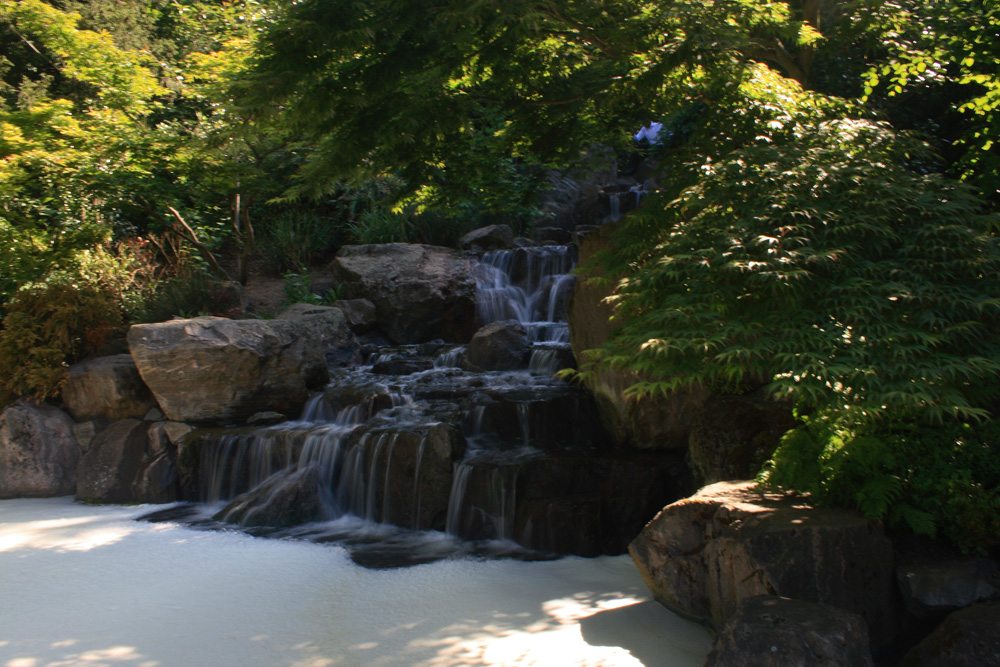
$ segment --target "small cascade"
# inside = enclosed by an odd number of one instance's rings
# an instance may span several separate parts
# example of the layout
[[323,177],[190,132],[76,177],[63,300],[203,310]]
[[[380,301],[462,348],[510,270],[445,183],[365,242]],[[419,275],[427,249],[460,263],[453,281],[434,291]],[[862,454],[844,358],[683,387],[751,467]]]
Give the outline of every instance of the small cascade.
[[622,216],[620,208],[620,193],[616,192],[609,193],[609,202],[610,212],[608,217],[611,222],[619,221]]
[[[366,365],[352,370],[337,369],[332,384],[308,400],[299,419],[268,427],[219,429],[197,433],[188,448],[198,456],[194,484],[202,500],[215,505],[213,521],[236,524],[255,534],[302,537],[345,545],[358,560],[376,566],[421,562],[467,553],[540,557],[532,548],[589,555],[620,551],[662,503],[662,487],[671,476],[653,465],[621,467],[599,422],[592,397],[583,388],[555,379],[555,372],[574,363],[568,340],[567,302],[574,283],[574,250],[561,245],[488,252],[475,270],[478,282],[478,317],[483,324],[513,318],[522,324],[533,347],[529,362],[523,370],[476,373],[461,368],[467,347],[436,341],[420,345],[384,347],[371,354]],[[575,516],[584,508],[597,523],[610,516],[602,499],[637,487],[649,489],[650,501],[615,530],[577,535]]]

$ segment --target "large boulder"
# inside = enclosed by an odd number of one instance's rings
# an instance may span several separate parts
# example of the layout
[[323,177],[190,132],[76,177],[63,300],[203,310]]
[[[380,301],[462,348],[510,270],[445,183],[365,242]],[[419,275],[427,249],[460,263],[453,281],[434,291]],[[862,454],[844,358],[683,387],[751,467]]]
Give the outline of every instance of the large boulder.
[[361,364],[361,347],[348,321],[348,309],[299,303],[291,305],[280,314],[277,319],[298,322],[302,327],[301,335],[305,336],[311,344],[321,346],[328,364],[334,366],[352,366]]
[[894,606],[893,548],[878,521],[868,520],[846,510],[812,508],[803,497],[759,493],[751,482],[723,482],[702,488],[696,495],[665,507],[628,547],[643,579],[660,602],[677,613],[719,629],[735,613],[742,599],[757,595],[774,595],[830,605],[860,614],[868,623],[872,642],[880,646],[892,640],[895,629]]
[[112,421],[129,418],[141,418],[157,406],[154,397],[142,380],[131,355],[127,353],[87,360],[76,364],[69,368],[66,382],[62,389],[62,397],[68,411],[77,421],[85,422],[100,418]]
[[169,446],[169,439],[150,433],[152,424],[141,420],[125,419],[113,423],[98,434],[78,466],[76,500],[93,503],[159,503],[176,501],[178,493],[178,478],[176,464],[176,449]]
[[476,283],[472,273],[472,260],[455,250],[427,245],[394,243],[386,244],[342,247],[330,267],[346,298],[365,298],[375,304],[379,328],[395,343],[418,343],[438,338],[451,342],[467,342],[474,332]]
[[[661,395],[639,399],[625,398],[624,390],[644,378],[634,373],[616,369],[600,369],[587,377],[586,384],[593,393],[604,425],[617,444],[625,444],[644,449],[684,449],[688,447],[692,423],[702,412],[711,395],[707,390],[690,390],[681,394]],[[585,351],[601,347],[615,328],[610,319],[613,309],[604,299],[612,292],[606,281],[601,284],[592,283],[585,275],[578,281],[569,299],[568,314],[570,340],[576,359],[585,359]],[[579,264],[584,265],[608,245],[615,226],[608,224],[583,236],[579,242]]]
[[329,307],[338,308],[343,312],[350,327],[356,334],[362,334],[374,328],[377,324],[377,312],[374,304],[366,299],[341,299],[332,303]]
[[919,558],[900,563],[895,571],[905,610],[916,618],[941,620],[949,613],[976,603],[1000,599],[1000,569],[994,559],[955,556],[950,558]]
[[901,667],[980,667],[988,665],[1000,665],[1000,603],[989,602],[977,604],[953,613],[925,639],[908,653],[899,663]]
[[478,372],[500,370],[513,370],[527,367],[531,347],[525,330],[522,324],[516,320],[502,320],[485,325],[475,333],[468,345],[463,365],[468,370]]
[[322,386],[329,380],[325,346],[315,341],[317,324],[310,320],[230,320],[213,316],[151,324],[133,325],[128,334],[129,347],[140,374],[153,393],[167,418],[173,421],[231,423],[244,420],[260,411],[272,410],[297,415],[306,400],[310,389]]
[[808,665],[812,667],[871,667],[873,662],[870,652],[867,626],[859,615],[826,605],[772,596],[757,596],[743,599],[738,609],[719,633],[705,663],[705,667],[786,667],[792,665]]
[[22,398],[8,407],[0,415],[0,498],[57,496],[72,494],[76,487],[76,471],[80,455],[80,448],[73,434],[73,419],[57,408]]

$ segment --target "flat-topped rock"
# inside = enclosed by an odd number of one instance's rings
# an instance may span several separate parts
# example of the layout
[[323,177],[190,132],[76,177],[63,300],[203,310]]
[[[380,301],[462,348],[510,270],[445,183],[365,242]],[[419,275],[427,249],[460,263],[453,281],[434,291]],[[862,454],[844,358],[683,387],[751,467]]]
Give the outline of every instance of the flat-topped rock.
[[[171,421],[229,423],[242,422],[259,411],[272,410],[297,415],[312,389],[325,385],[329,378],[326,356],[327,346],[317,338],[317,329],[326,327],[325,319],[318,323],[313,318],[262,320],[231,320],[214,316],[151,324],[133,325],[128,334],[130,351],[141,376],[154,395],[167,418]],[[322,318],[337,318],[346,329],[342,313],[335,311],[335,315]]]
[[742,599],[758,595],[774,595],[831,605],[860,614],[868,624],[873,645],[882,646],[891,641],[894,630],[893,602],[893,551],[880,523],[844,510],[812,508],[803,497],[759,493],[752,482],[721,482],[702,488],[696,495],[666,506],[631,544],[629,550],[643,578],[657,599],[674,612],[719,629],[735,613]]
[[467,342],[474,332],[476,283],[471,271],[473,260],[452,249],[420,244],[393,243],[342,247],[331,265],[331,270],[345,298],[364,298],[375,304],[378,327],[395,343],[419,343],[438,338],[451,342]]

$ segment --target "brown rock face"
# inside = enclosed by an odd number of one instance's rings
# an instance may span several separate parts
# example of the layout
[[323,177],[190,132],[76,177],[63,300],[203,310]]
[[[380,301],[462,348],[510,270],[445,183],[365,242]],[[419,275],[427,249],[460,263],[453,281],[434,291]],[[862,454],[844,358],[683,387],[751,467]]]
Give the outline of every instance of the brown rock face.
[[800,498],[757,493],[750,482],[722,482],[705,487],[691,497],[666,506],[628,547],[644,580],[659,601],[677,613],[720,629],[735,612],[742,599],[758,595],[775,595],[831,605],[860,614],[868,622],[872,644],[881,647],[893,639],[893,551],[880,523],[842,510],[811,508]]
[[310,388],[324,385],[329,379],[324,344],[317,344],[314,324],[307,321],[277,320],[232,320],[214,317],[200,317],[187,320],[175,320],[163,323],[134,325],[128,334],[130,350],[140,374],[153,393],[167,418],[174,421],[230,423],[244,420],[259,411],[273,410],[288,414],[297,414],[306,400]]
[[[690,426],[710,397],[709,391],[694,390],[681,394],[636,400],[623,397],[625,389],[641,379],[637,374],[616,370],[602,370],[586,384],[594,394],[605,427],[618,444],[626,444],[645,449],[682,449],[688,446]],[[609,320],[613,312],[611,306],[602,301],[610,294],[610,287],[590,284],[584,275],[578,281],[570,298],[568,316],[571,343],[575,357],[581,361],[586,358],[585,351],[599,347],[606,341],[614,328]],[[614,225],[608,224],[587,234],[579,244],[580,265],[584,265],[598,252],[607,247]]]
[[62,390],[62,397],[70,414],[78,421],[84,422],[99,418],[115,421],[128,418],[141,418],[151,409],[157,407],[155,399],[140,377],[134,361],[129,353],[87,360],[69,367],[67,380]]
[[742,600],[737,612],[719,633],[704,667],[786,667],[792,665],[808,665],[812,667],[871,667],[873,662],[869,649],[869,638],[866,624],[860,616],[831,606],[772,596],[757,596]]
[[419,343],[434,339],[442,339],[449,342],[467,342],[474,332],[476,284],[471,272],[472,261],[456,251],[441,247],[413,244],[394,243],[362,246],[345,246],[338,253],[330,267],[346,298],[365,298],[375,304],[378,326],[395,343]]
[[[95,437],[88,451],[79,463],[76,500],[100,503],[171,502],[177,499],[178,486],[177,482],[176,451],[165,433],[151,432],[151,423],[133,419],[125,419],[111,424]],[[163,427],[155,425],[156,430],[161,432]]]
[[499,225],[492,225],[476,229],[468,233],[460,239],[459,246],[464,250],[482,251],[506,249],[512,247],[514,238],[512,230],[509,225],[501,224]]
[[76,471],[81,452],[72,430],[74,422],[69,416],[53,406],[35,403],[27,399],[22,399],[7,407],[0,415],[0,498],[60,496],[74,493],[76,486]]

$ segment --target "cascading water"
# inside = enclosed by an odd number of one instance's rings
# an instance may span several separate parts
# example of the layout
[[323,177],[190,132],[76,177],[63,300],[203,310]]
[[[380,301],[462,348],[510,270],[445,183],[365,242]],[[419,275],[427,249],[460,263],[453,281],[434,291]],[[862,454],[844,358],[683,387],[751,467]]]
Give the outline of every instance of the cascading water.
[[[622,535],[595,534],[582,544],[572,526],[579,507],[597,512],[596,520],[607,514],[591,496],[617,498],[633,479],[659,490],[663,480],[649,476],[649,467],[599,453],[609,448],[587,391],[551,377],[570,357],[566,308],[573,281],[573,249],[548,246],[487,253],[476,269],[478,284],[478,317],[483,324],[512,318],[520,322],[533,346],[529,368],[518,371],[475,373],[460,369],[464,346],[426,345],[379,350],[363,368],[336,371],[337,380],[307,403],[300,419],[272,427],[204,432],[194,439],[201,451],[197,486],[204,502],[229,505],[216,512],[212,520],[238,524],[256,534],[289,535],[347,545],[358,562],[376,566],[416,563],[462,553],[525,555],[524,547],[589,555],[624,549],[633,529],[621,528]],[[643,522],[663,504],[656,499],[641,515]]]

